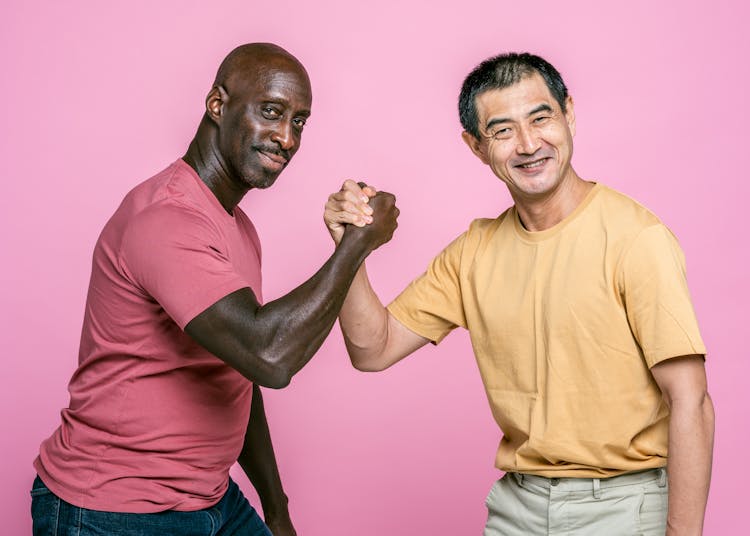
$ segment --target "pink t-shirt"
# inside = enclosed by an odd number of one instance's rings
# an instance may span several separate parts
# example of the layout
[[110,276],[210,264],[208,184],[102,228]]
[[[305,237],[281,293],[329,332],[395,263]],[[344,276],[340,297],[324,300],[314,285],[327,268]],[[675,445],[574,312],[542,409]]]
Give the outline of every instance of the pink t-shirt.
[[144,513],[170,509],[188,511],[206,508],[218,502],[228,487],[228,470],[241,452],[250,409],[252,383],[196,343],[182,331],[189,321],[223,297],[243,287],[250,287],[261,301],[260,243],[252,223],[238,207],[230,216],[195,172],[181,159],[168,168],[131,190],[105,227],[94,249],[93,264],[80,346],[79,365],[70,382],[70,406],[62,411],[62,424],[42,445],[34,465],[43,481],[55,494],[74,505],[95,510]]

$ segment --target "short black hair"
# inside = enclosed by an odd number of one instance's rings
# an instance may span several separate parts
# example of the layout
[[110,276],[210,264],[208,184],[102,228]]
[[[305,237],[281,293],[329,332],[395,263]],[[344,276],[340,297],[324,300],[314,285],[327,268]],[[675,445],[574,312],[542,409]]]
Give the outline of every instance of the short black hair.
[[564,113],[566,109],[566,100],[568,96],[568,90],[559,72],[549,63],[541,57],[528,53],[511,53],[497,55],[488,59],[479,64],[464,80],[460,94],[458,104],[460,121],[463,129],[479,140],[480,136],[476,106],[476,97],[486,91],[494,89],[502,89],[515,84],[524,78],[537,73],[541,75],[554,98],[559,104]]

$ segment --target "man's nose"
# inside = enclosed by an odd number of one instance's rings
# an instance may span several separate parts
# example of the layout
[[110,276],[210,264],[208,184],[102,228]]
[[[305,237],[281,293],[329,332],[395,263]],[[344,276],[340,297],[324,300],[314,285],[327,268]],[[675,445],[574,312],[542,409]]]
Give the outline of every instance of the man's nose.
[[286,121],[280,121],[276,124],[271,136],[271,140],[278,144],[281,149],[288,150],[292,149],[295,144],[295,139],[291,123]]
[[520,154],[534,154],[541,146],[541,141],[533,129],[525,126],[521,126],[518,131],[518,139],[517,152]]

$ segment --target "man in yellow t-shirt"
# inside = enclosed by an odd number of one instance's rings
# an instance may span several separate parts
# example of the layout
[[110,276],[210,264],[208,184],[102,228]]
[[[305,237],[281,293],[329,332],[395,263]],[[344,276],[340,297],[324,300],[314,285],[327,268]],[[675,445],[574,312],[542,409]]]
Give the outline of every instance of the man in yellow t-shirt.
[[[701,534],[709,485],[714,418],[704,370],[705,353],[687,288],[683,254],[674,236],[653,214],[629,198],[601,184],[582,180],[570,165],[575,121],[572,101],[557,70],[543,59],[529,54],[505,54],[483,61],[464,81],[458,104],[465,143],[507,186],[515,204],[496,219],[478,219],[432,261],[428,268],[385,309],[371,287],[363,264],[340,312],[340,322],[353,366],[364,371],[382,371],[429,342],[438,343],[456,326],[468,328],[492,412],[504,435],[497,451],[496,466],[507,474],[490,489],[485,535],[574,534],[578,535]],[[337,244],[347,223],[362,226],[373,221],[367,202],[376,190],[347,181],[326,205],[325,221]]]

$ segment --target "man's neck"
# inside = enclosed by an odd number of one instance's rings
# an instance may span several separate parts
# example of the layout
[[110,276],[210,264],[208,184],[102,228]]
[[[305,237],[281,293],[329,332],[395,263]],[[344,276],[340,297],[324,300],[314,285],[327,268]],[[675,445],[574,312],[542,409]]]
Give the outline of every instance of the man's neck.
[[540,197],[521,196],[511,193],[522,224],[528,231],[535,232],[543,231],[550,228],[559,223],[572,213],[580,204],[595,184],[582,180],[571,168],[568,176],[553,190]]
[[236,181],[232,180],[229,172],[218,151],[206,134],[200,129],[190,144],[186,153],[183,157],[184,161],[193,168],[198,175],[216,197],[225,210],[230,214],[248,191],[249,189],[238,185]]

